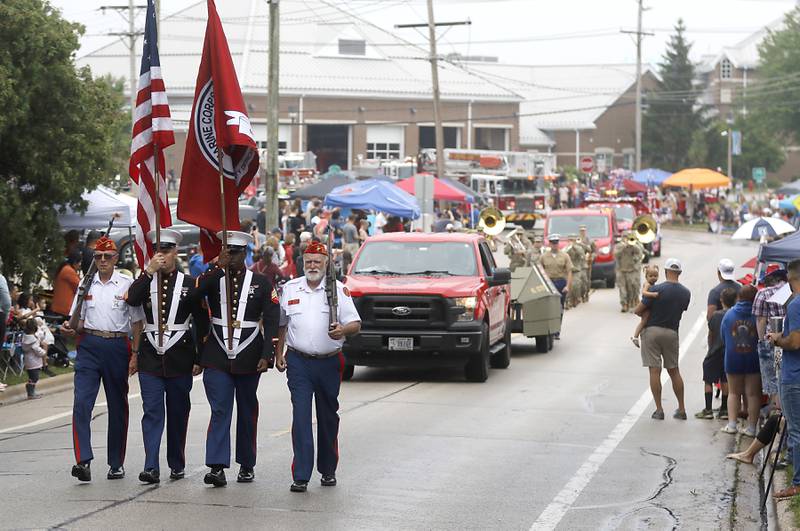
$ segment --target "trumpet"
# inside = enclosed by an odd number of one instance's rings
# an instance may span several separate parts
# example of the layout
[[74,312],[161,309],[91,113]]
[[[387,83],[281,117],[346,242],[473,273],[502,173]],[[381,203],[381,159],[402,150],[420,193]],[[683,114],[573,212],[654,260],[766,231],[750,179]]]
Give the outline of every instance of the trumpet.
[[515,253],[520,254],[524,254],[527,250],[525,245],[522,241],[518,233],[519,226],[510,232],[505,242],[511,245]]

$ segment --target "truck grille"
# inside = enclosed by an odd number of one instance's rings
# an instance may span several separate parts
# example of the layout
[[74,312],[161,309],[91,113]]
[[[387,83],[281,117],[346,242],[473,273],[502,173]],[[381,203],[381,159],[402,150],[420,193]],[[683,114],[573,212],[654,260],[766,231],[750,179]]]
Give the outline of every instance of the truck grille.
[[362,327],[400,327],[418,326],[440,328],[447,326],[445,315],[445,300],[440,297],[416,296],[362,296],[356,302],[357,308],[362,321]]

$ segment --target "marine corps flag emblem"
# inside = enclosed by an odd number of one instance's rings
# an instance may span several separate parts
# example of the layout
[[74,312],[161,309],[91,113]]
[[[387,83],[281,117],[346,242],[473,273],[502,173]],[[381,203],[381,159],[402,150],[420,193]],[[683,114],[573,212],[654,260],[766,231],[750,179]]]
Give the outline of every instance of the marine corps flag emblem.
[[[223,229],[239,230],[238,197],[250,183],[259,168],[257,147],[232,61],[226,38],[213,0],[207,0],[208,16],[203,52],[198,74],[182,171],[177,211],[178,218],[201,227],[201,244],[204,260],[209,261],[219,254],[220,242],[214,235]],[[223,187],[220,186],[220,159],[218,149],[222,150]],[[224,228],[222,200],[223,189],[224,193]]]

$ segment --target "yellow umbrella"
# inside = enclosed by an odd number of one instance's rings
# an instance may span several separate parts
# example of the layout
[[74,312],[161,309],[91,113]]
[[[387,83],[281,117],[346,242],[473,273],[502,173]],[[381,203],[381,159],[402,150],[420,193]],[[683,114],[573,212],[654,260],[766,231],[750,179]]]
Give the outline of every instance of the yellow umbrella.
[[731,184],[730,178],[715,171],[703,168],[692,168],[682,170],[672,175],[663,181],[662,185],[665,186],[686,188],[699,189],[726,187]]

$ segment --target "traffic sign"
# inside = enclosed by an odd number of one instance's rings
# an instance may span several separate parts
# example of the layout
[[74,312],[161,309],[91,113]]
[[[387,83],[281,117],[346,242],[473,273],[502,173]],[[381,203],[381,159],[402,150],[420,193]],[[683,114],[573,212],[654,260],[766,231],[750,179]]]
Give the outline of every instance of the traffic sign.
[[764,182],[766,175],[766,169],[763,167],[752,167],[752,175],[753,179],[756,183],[760,183]]
[[591,173],[594,167],[594,161],[593,157],[589,156],[585,156],[580,159],[580,170],[585,173]]

